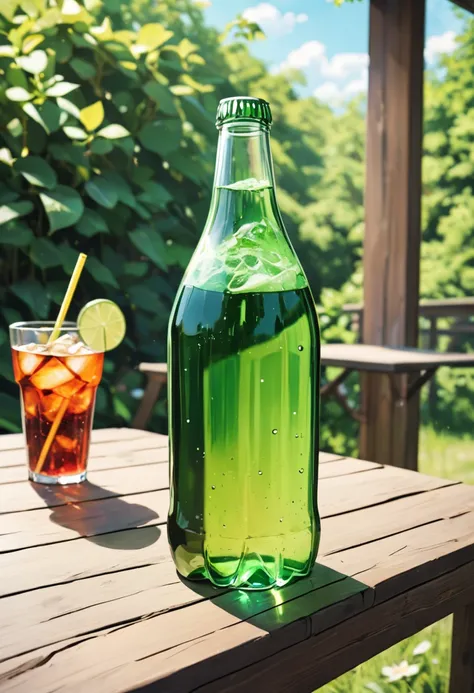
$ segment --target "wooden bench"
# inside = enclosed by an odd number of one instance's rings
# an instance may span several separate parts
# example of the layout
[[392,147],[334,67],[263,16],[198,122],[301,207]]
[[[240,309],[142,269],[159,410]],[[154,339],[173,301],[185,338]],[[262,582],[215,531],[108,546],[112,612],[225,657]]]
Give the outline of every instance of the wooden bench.
[[[395,377],[401,374],[409,374],[413,376],[410,383],[406,380],[402,381],[403,386],[397,394],[400,406],[406,406],[411,397],[428,381],[433,377],[439,367],[445,366],[456,367],[465,367],[474,366],[474,354],[464,354],[448,352],[444,353],[428,350],[405,348],[394,348],[361,344],[326,344],[321,347],[321,365],[339,367],[343,369],[339,376],[322,387],[321,392],[322,397],[334,397],[351,416],[360,422],[364,420],[364,414],[350,405],[340,387],[352,372],[375,372],[385,374],[392,390],[397,390],[400,380]],[[167,381],[167,367],[165,363],[141,363],[138,369],[147,376],[146,388],[132,425],[136,428],[145,428],[157,399]]]
[[222,693],[239,692],[308,693],[405,637],[455,611],[451,683],[451,693],[473,693],[474,678],[474,488],[393,467],[321,453],[319,495],[323,537],[317,563],[310,576],[280,590],[251,593],[217,590],[203,583],[188,584],[178,578],[169,554],[165,527],[168,505],[167,437],[131,429],[106,429],[94,431],[88,483],[62,488],[35,486],[25,480],[25,456],[22,435],[0,436],[0,693],[27,692],[121,693],[131,691]]

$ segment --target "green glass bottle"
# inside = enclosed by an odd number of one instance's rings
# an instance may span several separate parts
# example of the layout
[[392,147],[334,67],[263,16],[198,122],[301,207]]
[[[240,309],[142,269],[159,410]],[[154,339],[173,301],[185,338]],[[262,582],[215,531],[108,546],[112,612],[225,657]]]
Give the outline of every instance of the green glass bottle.
[[320,345],[317,315],[307,280],[286,233],[276,200],[269,140],[271,114],[268,102],[247,96],[221,100],[217,114],[219,138],[213,193],[209,215],[200,241],[185,274],[170,319],[168,342],[170,453],[170,505],[167,534],[178,573],[190,579],[208,579],[217,586],[261,589],[284,585],[296,577],[307,575],[313,566],[321,536],[317,502]]

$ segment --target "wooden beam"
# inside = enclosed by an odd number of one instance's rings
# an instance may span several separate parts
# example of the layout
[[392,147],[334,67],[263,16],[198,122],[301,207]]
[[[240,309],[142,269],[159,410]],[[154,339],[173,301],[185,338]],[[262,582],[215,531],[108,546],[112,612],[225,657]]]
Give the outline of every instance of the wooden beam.
[[474,690],[474,603],[467,606],[463,606],[454,613],[453,632],[451,660],[450,689],[450,693],[472,693]]
[[453,3],[466,10],[469,12],[474,13],[474,0],[451,0]]
[[[368,109],[366,188],[366,223],[364,245],[364,310],[363,341],[367,344],[394,346],[417,346],[419,288],[422,118],[423,89],[425,0],[370,0],[370,63]],[[360,453],[362,457],[388,464],[400,463],[409,468],[415,468],[417,461],[419,406],[418,396],[402,408],[386,375],[367,374],[362,380],[362,410],[367,421],[361,425]],[[395,389],[404,390],[410,386],[412,376],[398,376],[406,379]]]

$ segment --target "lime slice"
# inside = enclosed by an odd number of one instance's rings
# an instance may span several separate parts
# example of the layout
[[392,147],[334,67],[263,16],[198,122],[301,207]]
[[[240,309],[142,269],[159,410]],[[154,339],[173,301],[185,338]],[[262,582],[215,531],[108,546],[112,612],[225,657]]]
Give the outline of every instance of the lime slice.
[[126,323],[125,318],[119,306],[112,301],[105,299],[96,299],[86,304],[80,311],[77,321],[78,329],[82,340],[88,347],[98,352],[108,351],[118,346],[122,341],[125,335],[126,329]]

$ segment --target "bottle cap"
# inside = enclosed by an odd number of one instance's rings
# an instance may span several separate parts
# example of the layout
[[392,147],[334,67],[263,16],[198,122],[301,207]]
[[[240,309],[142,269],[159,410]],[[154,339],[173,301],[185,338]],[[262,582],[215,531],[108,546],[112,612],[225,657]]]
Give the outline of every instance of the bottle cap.
[[268,102],[260,98],[245,96],[236,96],[223,99],[219,103],[216,116],[216,127],[219,128],[225,123],[236,121],[252,121],[256,120],[261,122],[268,126],[272,124],[272,118],[270,106]]

